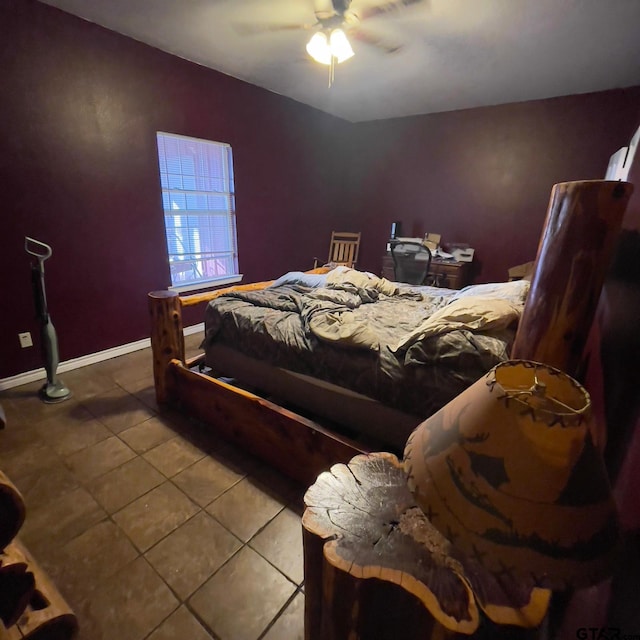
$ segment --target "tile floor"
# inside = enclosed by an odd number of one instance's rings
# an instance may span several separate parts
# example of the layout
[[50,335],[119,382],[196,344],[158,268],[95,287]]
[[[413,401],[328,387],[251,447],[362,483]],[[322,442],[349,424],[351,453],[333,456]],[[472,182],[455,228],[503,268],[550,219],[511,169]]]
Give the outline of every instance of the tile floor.
[[[154,395],[149,348],[60,375],[74,396],[61,404],[45,405],[36,397],[40,382],[0,392],[0,401],[7,415],[8,426],[0,432],[0,468],[22,492],[28,511],[19,538],[47,572],[80,620],[79,640],[208,640],[290,640],[303,638],[303,570],[301,520],[303,489],[249,456],[207,433],[206,429],[175,412],[159,412]],[[189,336],[187,350],[194,353],[201,336]]]
[[[36,397],[42,381],[0,393],[0,399],[9,423],[0,433],[0,468],[21,490],[27,506],[27,518],[18,537],[47,572],[78,617],[80,628],[78,640],[295,640],[303,638],[304,589],[300,516],[304,489],[174,411],[159,412],[154,395],[149,348],[60,375],[73,393],[72,399],[56,405],[45,405]],[[614,579],[615,598],[609,623],[637,635],[640,628],[640,610],[637,606],[640,535],[633,533]],[[188,356],[196,353],[200,335],[187,337]]]

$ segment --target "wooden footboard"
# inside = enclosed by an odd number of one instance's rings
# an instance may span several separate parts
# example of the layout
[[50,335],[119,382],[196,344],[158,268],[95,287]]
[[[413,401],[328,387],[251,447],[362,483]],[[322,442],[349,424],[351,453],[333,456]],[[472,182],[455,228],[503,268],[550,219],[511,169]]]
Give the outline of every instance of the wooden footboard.
[[[156,399],[160,405],[174,405],[210,426],[215,432],[305,485],[313,483],[318,474],[338,462],[347,462],[355,455],[366,452],[362,446],[332,432],[311,420],[245,390],[190,369],[193,362],[185,361],[185,353],[182,316],[182,307],[205,303],[230,291],[262,289],[273,281],[224,288],[213,292],[180,297],[176,291],[156,291],[148,295],[151,324],[151,339]],[[327,272],[322,268],[311,271],[315,273]]]

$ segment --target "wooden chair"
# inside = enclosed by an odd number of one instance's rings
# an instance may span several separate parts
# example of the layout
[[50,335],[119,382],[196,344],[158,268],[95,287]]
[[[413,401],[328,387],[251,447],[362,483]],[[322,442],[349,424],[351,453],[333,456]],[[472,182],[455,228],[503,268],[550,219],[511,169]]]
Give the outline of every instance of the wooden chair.
[[[359,246],[361,236],[361,232],[343,232],[333,231],[332,233],[327,263],[335,265],[343,265],[354,269],[358,259]],[[320,267],[320,259],[314,258],[314,268]]]

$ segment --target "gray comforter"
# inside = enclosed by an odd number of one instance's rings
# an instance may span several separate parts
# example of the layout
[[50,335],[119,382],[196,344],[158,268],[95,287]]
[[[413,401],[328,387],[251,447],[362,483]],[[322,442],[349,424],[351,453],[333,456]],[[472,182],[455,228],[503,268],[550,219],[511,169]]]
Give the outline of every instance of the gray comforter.
[[[259,291],[229,293],[210,302],[206,310],[204,347],[218,343],[272,364],[328,381],[376,399],[399,410],[424,418],[430,415],[474,382],[493,366],[506,358],[524,296],[518,294],[516,301],[493,296],[473,296],[473,291],[461,292],[427,287],[413,288],[393,285],[374,277],[370,283],[357,278],[340,279],[317,288],[291,283]],[[207,362],[215,370],[216,362]]]

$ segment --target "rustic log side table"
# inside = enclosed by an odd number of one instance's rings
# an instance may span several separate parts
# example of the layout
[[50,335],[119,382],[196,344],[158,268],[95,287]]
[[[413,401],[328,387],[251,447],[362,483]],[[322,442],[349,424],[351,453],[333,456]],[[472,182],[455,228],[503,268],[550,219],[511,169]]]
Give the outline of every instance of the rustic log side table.
[[515,638],[538,639],[551,594],[545,589],[523,587],[509,575],[498,576],[485,570],[476,559],[462,555],[430,523],[428,518],[417,506],[408,488],[402,463],[391,453],[375,453],[353,457],[348,465],[338,464],[320,475],[305,495],[305,509],[302,521],[303,531],[305,575],[305,640],[434,640],[444,638]]

